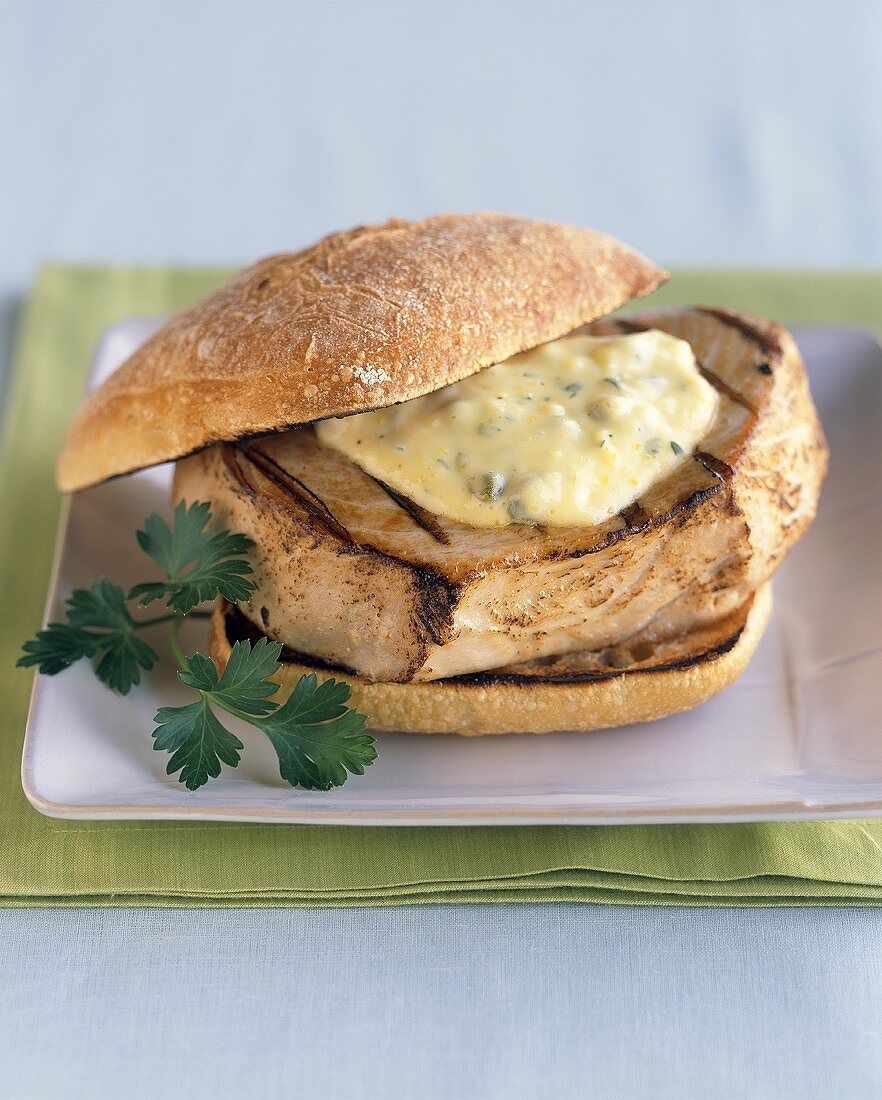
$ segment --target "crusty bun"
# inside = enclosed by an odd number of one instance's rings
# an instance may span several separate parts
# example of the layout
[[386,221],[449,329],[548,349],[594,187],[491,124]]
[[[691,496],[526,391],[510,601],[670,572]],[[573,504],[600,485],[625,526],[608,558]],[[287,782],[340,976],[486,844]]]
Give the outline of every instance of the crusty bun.
[[696,451],[618,515],[596,526],[476,528],[425,512],[376,481],[339,452],[320,445],[309,427],[249,444],[214,447],[177,464],[175,499],[209,500],[218,523],[251,537],[256,591],[240,610],[260,631],[291,648],[377,681],[419,681],[444,679],[569,651],[597,650],[652,627],[656,640],[688,636],[725,618],[769,578],[813,518],[828,457],[798,349],[789,334],[774,322],[733,312],[675,308],[596,322],[591,333],[619,333],[643,326],[662,329],[690,343],[707,378],[719,391],[718,415]]
[[[655,645],[635,639],[599,653],[581,653],[448,680],[408,684],[372,682],[283,650],[283,665],[274,678],[283,686],[280,697],[284,699],[302,675],[313,672],[322,680],[332,678],[346,682],[351,687],[351,704],[366,714],[370,729],[422,733],[455,733],[465,735],[590,731],[657,719],[701,704],[731,684],[742,672],[761,639],[771,611],[771,587],[767,584],[724,620],[688,636]],[[210,654],[221,670],[226,666],[233,643],[243,638],[255,639],[257,632],[234,607],[219,599],[211,621]]]
[[214,443],[280,431],[314,420],[379,407],[418,397],[564,334],[654,290],[667,273],[615,239],[591,230],[485,212],[470,216],[442,215],[411,223],[400,221],[333,234],[303,252],[268,257],[233,277],[212,295],[174,318],[86,400],[72,426],[56,467],[60,490],[75,491],[112,477],[187,455]]

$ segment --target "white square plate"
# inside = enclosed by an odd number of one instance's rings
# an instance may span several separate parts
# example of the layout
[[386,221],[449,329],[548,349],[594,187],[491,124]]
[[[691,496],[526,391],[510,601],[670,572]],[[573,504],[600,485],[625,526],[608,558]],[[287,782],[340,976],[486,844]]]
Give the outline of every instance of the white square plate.
[[[816,523],[776,576],[774,618],[748,670],[734,686],[698,709],[660,721],[601,733],[487,737],[378,735],[379,759],[364,775],[329,793],[294,791],[280,780],[272,747],[258,731],[236,725],[245,748],[240,766],[192,794],[165,773],[167,754],[153,751],[150,733],[156,708],[186,697],[168,660],[125,699],[108,692],[83,663],[54,678],[36,677],[25,742],[22,784],[33,806],[52,817],[165,818],[343,824],[584,824],[761,820],[882,815],[882,348],[866,332],[842,328],[806,328],[796,331],[831,447],[831,468]],[[129,585],[150,575],[149,564],[136,545],[133,532],[150,510],[168,511],[170,467],[163,467],[83,492],[67,502],[62,514],[47,617],[58,618],[67,594],[104,573]],[[90,384],[101,381],[153,331],[158,322],[133,318],[108,330],[97,351]],[[191,627],[187,644],[205,648],[205,623]]]

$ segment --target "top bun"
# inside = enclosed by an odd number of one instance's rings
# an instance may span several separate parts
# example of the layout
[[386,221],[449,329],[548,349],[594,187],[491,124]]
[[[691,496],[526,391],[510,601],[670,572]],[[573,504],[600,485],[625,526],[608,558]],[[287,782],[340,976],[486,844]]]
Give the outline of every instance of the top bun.
[[624,244],[597,231],[488,213],[469,216],[441,215],[410,223],[399,221],[332,234],[304,252],[267,257],[231,278],[210,296],[176,316],[85,400],[71,428],[56,466],[59,489],[72,492],[116,476],[187,455],[217,442],[282,431],[309,422],[398,403],[441,388],[529,348],[557,338],[653,290],[667,274]]

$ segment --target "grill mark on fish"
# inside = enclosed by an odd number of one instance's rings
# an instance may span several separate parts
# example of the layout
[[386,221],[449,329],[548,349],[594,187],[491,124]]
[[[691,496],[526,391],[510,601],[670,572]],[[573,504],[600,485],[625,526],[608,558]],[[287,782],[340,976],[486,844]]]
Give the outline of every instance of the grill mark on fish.
[[637,499],[631,504],[621,510],[619,514],[626,526],[629,533],[638,531],[651,524],[651,517]]
[[614,322],[620,329],[624,333],[632,334],[650,331],[646,325],[623,318],[615,318]]
[[[418,604],[416,611],[416,619],[430,639],[435,645],[442,646],[450,639],[453,628],[453,609],[460,595],[460,588],[435,572],[418,568],[419,589]],[[422,661],[411,670],[411,674],[416,672],[425,659],[425,655]]]
[[298,501],[310,516],[346,543],[353,545],[355,541],[349,531],[334,515],[322,499],[300,480],[255,446],[249,446],[241,451],[271,482]]
[[706,470],[717,478],[724,484],[728,484],[734,475],[733,468],[717,457],[707,452],[701,451],[695,451],[694,457]]
[[714,372],[705,366],[703,362],[696,357],[696,365],[702,377],[720,393],[749,411],[754,419],[758,416],[758,411],[755,405],[726,382]]
[[367,474],[390,498],[397,505],[410,517],[413,522],[427,533],[437,542],[447,546],[450,542],[449,535],[428,510],[424,509],[409,498],[393,489],[386,483],[372,475]]
[[545,561],[577,560],[582,557],[603,551],[616,543],[653,525],[660,527],[676,518],[689,513],[705,501],[720,491],[726,483],[727,479],[719,470],[715,470],[698,458],[701,453],[709,462],[716,463],[730,472],[728,476],[732,476],[732,469],[713,457],[697,451],[693,457],[700,461],[706,470],[714,476],[716,480],[708,486],[693,490],[688,496],[678,499],[670,509],[654,518],[647,515],[648,524],[637,528],[629,526],[624,511],[618,514],[624,526],[608,532],[601,540],[591,546],[565,551],[551,550],[536,560]]
[[721,309],[706,307],[699,307],[694,311],[714,318],[730,328],[735,329],[765,352],[779,358],[783,355],[783,350],[777,340],[765,334],[742,318],[734,316]]
[[253,500],[257,498],[257,490],[246,475],[236,457],[235,450],[231,445],[223,444],[220,448],[221,458],[235,480]]
[[627,526],[627,522],[623,520],[620,528],[610,531],[601,539],[597,543],[584,547],[567,550],[552,549],[535,560],[540,561],[548,561],[577,560],[585,556],[600,552],[631,535],[635,532]]

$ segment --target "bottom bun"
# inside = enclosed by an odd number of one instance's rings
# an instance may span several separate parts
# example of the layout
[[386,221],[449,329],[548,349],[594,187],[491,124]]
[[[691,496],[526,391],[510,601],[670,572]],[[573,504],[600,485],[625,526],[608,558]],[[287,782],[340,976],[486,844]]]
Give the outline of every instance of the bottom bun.
[[[680,639],[657,642],[634,639],[599,652],[585,652],[527,662],[496,671],[420,683],[373,682],[304,655],[282,650],[282,666],[273,678],[281,684],[280,699],[285,699],[302,674],[315,673],[320,680],[332,678],[351,686],[351,703],[367,716],[369,729],[421,733],[454,733],[469,736],[490,734],[589,731],[658,719],[699,705],[730,685],[743,671],[767,626],[772,604],[770,584],[764,585],[745,605],[725,620]],[[224,669],[235,641],[260,638],[261,634],[235,607],[220,599],[212,616],[210,652],[220,671]]]

